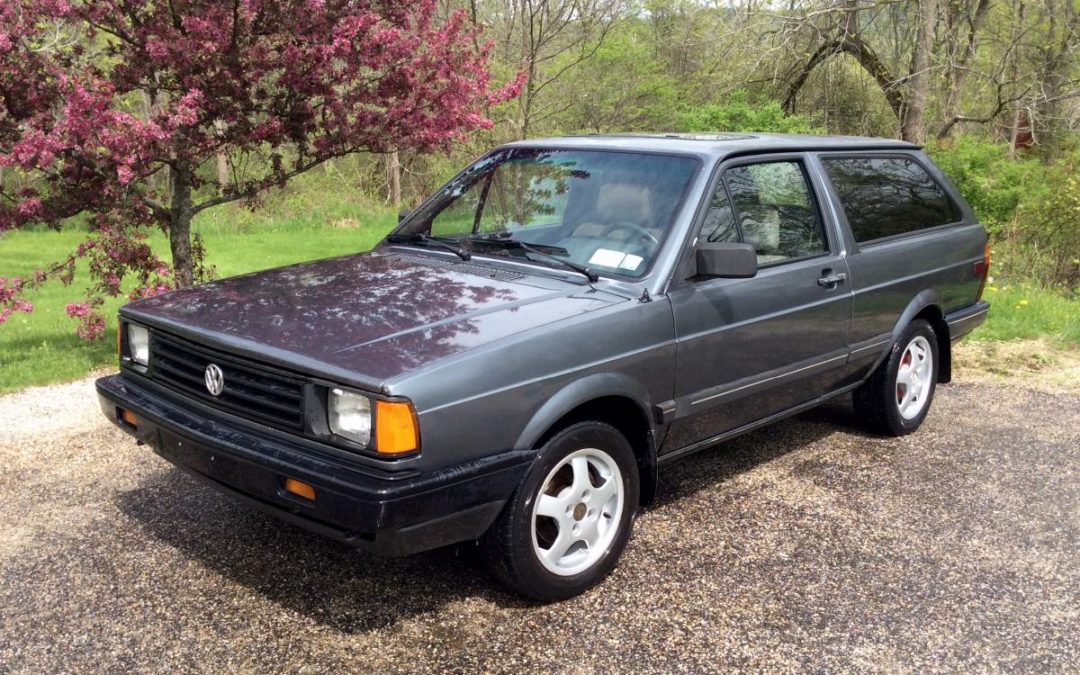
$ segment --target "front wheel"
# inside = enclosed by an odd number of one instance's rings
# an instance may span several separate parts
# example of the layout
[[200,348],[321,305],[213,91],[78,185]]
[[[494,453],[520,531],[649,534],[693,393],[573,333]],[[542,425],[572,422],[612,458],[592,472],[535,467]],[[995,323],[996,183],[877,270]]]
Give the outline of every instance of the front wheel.
[[855,413],[874,431],[888,435],[899,436],[915,431],[926,417],[935,392],[938,362],[937,339],[932,326],[926,321],[919,319],[910,323],[894,344],[888,356],[869,379],[854,392]]
[[502,581],[524,595],[543,601],[562,600],[576,595],[599,583],[613,569],[629,538],[639,498],[639,483],[636,458],[626,438],[610,425],[598,422],[584,422],[570,426],[554,435],[541,449],[532,467],[485,538],[484,545],[489,563]]

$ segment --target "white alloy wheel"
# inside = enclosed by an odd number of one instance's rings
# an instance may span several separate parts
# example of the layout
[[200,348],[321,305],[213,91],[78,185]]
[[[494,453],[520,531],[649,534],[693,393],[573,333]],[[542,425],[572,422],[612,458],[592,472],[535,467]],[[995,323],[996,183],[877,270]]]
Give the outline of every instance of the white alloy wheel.
[[571,576],[585,571],[601,559],[616,537],[625,504],[625,491],[619,466],[609,454],[596,448],[585,448],[569,454],[548,473],[533,505],[531,521],[533,551],[545,569],[558,576]]
[[919,335],[911,340],[906,347],[899,363],[896,379],[895,399],[898,411],[904,419],[911,420],[918,416],[926,405],[933,385],[933,353],[926,337]]

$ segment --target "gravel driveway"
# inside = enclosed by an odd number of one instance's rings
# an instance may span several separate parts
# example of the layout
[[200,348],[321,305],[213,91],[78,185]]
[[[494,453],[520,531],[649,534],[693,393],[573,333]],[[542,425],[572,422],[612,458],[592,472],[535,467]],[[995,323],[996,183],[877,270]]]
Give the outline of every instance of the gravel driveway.
[[923,430],[902,440],[868,437],[853,429],[850,408],[840,404],[806,414],[663,469],[661,500],[642,515],[620,569],[600,588],[560,605],[531,606],[505,593],[482,575],[467,546],[396,561],[368,557],[238,505],[198,484],[107,424],[99,413],[90,380],[0,397],[0,609],[0,671],[285,671],[289,672],[526,671],[585,672],[759,670],[923,671],[1080,670],[1080,395],[963,378],[941,389]]

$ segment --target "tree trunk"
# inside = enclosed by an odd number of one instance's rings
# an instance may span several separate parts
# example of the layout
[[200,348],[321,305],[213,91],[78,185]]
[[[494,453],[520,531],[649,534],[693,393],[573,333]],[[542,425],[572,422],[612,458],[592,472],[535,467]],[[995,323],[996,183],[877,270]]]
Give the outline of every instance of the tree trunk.
[[[230,184],[230,177],[228,161],[228,155],[224,152],[219,152],[216,156],[216,162],[217,176],[220,192],[224,193]],[[224,121],[218,120],[214,125],[218,134],[223,136],[227,130]]]
[[528,140],[530,131],[532,109],[534,94],[534,79],[536,70],[534,65],[531,61],[528,70],[528,77],[526,81],[525,86],[520,97],[520,120],[518,125],[519,129],[518,140]]
[[223,153],[219,153],[216,157],[217,175],[220,190],[223,194],[230,184],[228,160],[227,156]]
[[191,224],[193,217],[192,186],[192,178],[190,166],[180,165],[171,172],[172,182],[172,198],[171,202],[169,234],[175,281],[178,287],[192,286],[194,276],[191,241]]
[[858,0],[845,0],[844,7],[846,11],[842,19],[842,30],[846,39],[852,39],[859,35],[858,12]]
[[[530,126],[538,59],[541,46],[537,42],[535,35],[537,29],[543,36],[543,12],[535,12],[531,2],[522,2],[521,7],[522,24],[521,31],[521,58],[527,65],[527,78],[519,99],[519,109],[518,140],[527,140],[530,130]],[[536,26],[539,20],[540,26]]]
[[401,167],[399,154],[396,150],[386,155],[386,170],[388,178],[388,197],[392,205],[395,209],[399,209],[402,201],[401,186]]
[[1061,147],[1061,135],[1066,131],[1064,103],[1070,83],[1069,69],[1078,41],[1077,34],[1080,29],[1080,15],[1071,1],[1063,2],[1048,0],[1045,9],[1048,25],[1047,44],[1043,51],[1045,60],[1039,78],[1041,82],[1040,95],[1029,121],[1032,133],[1038,132],[1038,137],[1043,148],[1042,158],[1048,165],[1059,156]]
[[1015,159],[1017,156],[1021,135],[1024,130],[1022,128],[1025,117],[1021,105],[1018,103],[1014,111],[1013,116],[1010,133],[1009,149],[1008,154],[1009,159]]
[[934,32],[937,16],[937,0],[919,0],[919,20],[914,50],[906,104],[901,121],[901,137],[908,142],[923,143],[926,135],[925,119],[930,81],[930,63],[934,40]]
[[[1014,10],[1014,22],[1012,28],[1010,40],[1011,51],[1009,55],[1008,72],[1009,81],[1015,83],[1019,81],[1020,63],[1020,40],[1026,15],[1026,0],[1017,0]],[[1008,155],[1009,159],[1015,159],[1017,154],[1023,106],[1023,101],[1016,101],[1014,107],[1009,134],[1009,150]]]
[[795,110],[795,103],[798,93],[805,84],[813,70],[833,56],[844,52],[855,58],[863,69],[874,78],[898,120],[902,120],[906,104],[903,96],[887,67],[873,49],[860,36],[844,36],[822,44],[803,67],[799,74],[789,87],[782,106],[787,114],[793,114]]
[[979,0],[970,21],[967,36],[963,43],[949,52],[949,67],[946,78],[946,97],[944,105],[944,118],[948,120],[961,114],[960,109],[961,93],[967,77],[970,72],[969,66],[978,52],[980,32],[987,16],[990,4],[989,0]]

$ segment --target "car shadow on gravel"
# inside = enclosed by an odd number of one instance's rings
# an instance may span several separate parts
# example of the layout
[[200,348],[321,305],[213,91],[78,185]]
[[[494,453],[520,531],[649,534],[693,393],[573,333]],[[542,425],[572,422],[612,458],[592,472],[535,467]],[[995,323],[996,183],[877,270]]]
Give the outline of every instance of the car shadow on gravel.
[[[157,473],[153,479],[119,496],[119,508],[150,536],[217,573],[284,607],[344,633],[358,633],[391,626],[404,619],[433,611],[460,599],[477,598],[505,607],[528,608],[530,603],[503,590],[480,566],[475,545],[465,544],[398,559],[378,558],[278,520],[220,495],[177,469],[170,468]],[[853,429],[853,412],[841,403],[820,408],[710,449],[661,469],[661,491],[651,509],[677,505],[677,501],[802,447],[836,431]],[[184,584],[183,578],[158,578],[161,585]]]
[[[209,572],[219,574],[284,607],[344,633],[358,633],[391,626],[406,618],[430,612],[462,598],[482,598],[504,607],[527,606],[527,602],[506,592],[484,572],[473,544],[449,547],[405,558],[379,558],[276,519],[219,494],[171,466],[135,490],[119,495],[119,509],[144,529],[149,536],[203,564]],[[183,581],[158,578],[163,585]]]
[[749,471],[770,461],[798,450],[836,432],[873,439],[878,438],[865,432],[854,412],[849,396],[840,396],[814,409],[705,449],[695,454],[661,466],[659,473],[659,493],[649,508],[662,508],[689,497],[702,490],[714,487],[741,473]]

